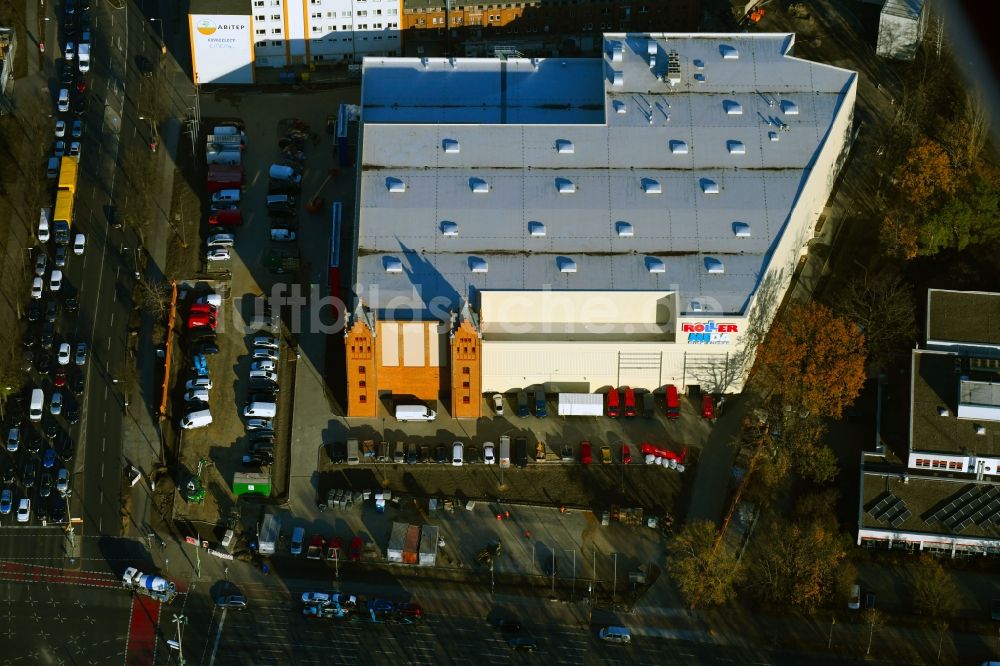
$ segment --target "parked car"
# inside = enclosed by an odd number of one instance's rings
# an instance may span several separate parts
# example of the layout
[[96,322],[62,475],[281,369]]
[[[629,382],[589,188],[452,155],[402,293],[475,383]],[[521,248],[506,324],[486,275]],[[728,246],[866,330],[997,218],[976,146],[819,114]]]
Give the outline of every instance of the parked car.
[[11,513],[13,501],[13,495],[10,488],[4,488],[0,496],[0,515],[7,515]]
[[503,416],[504,414],[503,395],[500,393],[494,393],[492,396],[492,402],[494,411],[497,416]]
[[495,456],[495,448],[493,442],[487,442],[483,444],[483,457],[484,463],[488,465],[492,465],[496,463]]
[[583,440],[580,445],[580,451],[581,463],[587,465],[591,464],[592,460],[591,445],[589,441]]
[[19,502],[17,513],[17,522],[22,523],[26,523],[30,521],[31,507],[31,501],[27,498],[22,498]]
[[611,448],[608,446],[602,446],[600,450],[601,456],[601,460],[602,464],[611,464],[613,461],[611,452]]

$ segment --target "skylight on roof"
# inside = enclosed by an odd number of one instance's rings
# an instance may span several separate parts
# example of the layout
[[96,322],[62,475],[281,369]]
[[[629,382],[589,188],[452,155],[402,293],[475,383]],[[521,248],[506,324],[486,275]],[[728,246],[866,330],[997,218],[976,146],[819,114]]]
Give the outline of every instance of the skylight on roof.
[[623,58],[624,46],[621,42],[617,41],[612,43],[612,62],[622,62]]
[[658,45],[655,39],[649,39],[647,42],[647,55],[656,55],[658,51]]
[[405,192],[406,188],[404,181],[402,179],[394,177],[387,177],[385,180],[386,186],[389,192],[394,193],[400,193]]
[[459,228],[457,222],[451,221],[441,221],[441,231],[444,236],[458,236]]
[[470,268],[473,273],[488,273],[488,261],[480,257],[469,257],[469,264]]
[[794,101],[790,100],[781,100],[781,106],[782,112],[787,115],[799,115],[799,109],[797,105]]
[[624,221],[617,221],[616,224],[616,229],[618,237],[622,238],[634,236],[634,230],[633,226],[630,222]]
[[571,194],[576,192],[576,185],[570,179],[560,177],[555,179],[555,184],[557,191],[561,194]]
[[442,143],[444,152],[447,153],[460,153],[460,145],[458,140],[454,139],[444,139]]
[[652,274],[657,273],[665,273],[665,264],[663,260],[655,257],[646,257],[645,262],[647,271]]
[[723,100],[723,105],[725,112],[729,115],[742,115],[743,111],[743,108],[740,102],[733,100]]
[[478,177],[473,177],[469,179],[469,186],[473,193],[488,193],[490,189],[489,185],[486,180]]
[[614,109],[617,114],[624,114],[627,112],[627,108],[625,102],[621,100],[613,100],[612,104]]
[[681,140],[670,140],[669,144],[671,152],[674,154],[688,154],[688,145],[685,141]]
[[386,273],[402,273],[403,269],[401,260],[399,258],[392,256],[387,256],[383,258],[383,265]]
[[528,226],[529,234],[533,237],[544,237],[546,234],[546,229],[545,224],[539,221],[529,221]]
[[661,184],[658,180],[650,178],[642,178],[642,189],[647,194],[662,194],[662,188]]
[[557,257],[557,265],[561,273],[577,273],[577,265],[575,261],[568,257]]
[[616,87],[622,87],[624,84],[624,73],[621,71],[612,71],[612,85]]
[[721,260],[713,257],[706,257],[704,261],[708,274],[724,274],[724,266]]
[[723,59],[734,60],[739,58],[739,53],[735,46],[724,44],[719,47],[719,49]]
[[751,238],[751,229],[748,223],[740,221],[735,221],[732,225],[734,235],[738,238]]
[[727,148],[729,153],[733,155],[742,155],[746,153],[746,149],[745,145],[742,141],[738,140],[727,140]]
[[575,150],[573,142],[571,140],[563,139],[556,139],[556,149],[558,153],[563,154],[573,154]]
[[720,190],[718,183],[716,181],[706,178],[702,178],[700,181],[700,185],[703,193],[708,194],[718,194]]

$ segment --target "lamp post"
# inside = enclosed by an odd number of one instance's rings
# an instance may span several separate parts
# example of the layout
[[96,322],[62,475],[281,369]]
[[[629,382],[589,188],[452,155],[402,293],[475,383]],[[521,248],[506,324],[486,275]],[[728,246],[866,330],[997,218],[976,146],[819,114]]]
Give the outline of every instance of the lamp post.
[[162,19],[158,18],[150,18],[150,22],[155,22],[158,24],[160,37],[160,42],[161,56],[166,54],[167,49],[166,46],[163,33],[163,23]]
[[182,636],[182,626],[187,623],[187,619],[185,615],[175,615],[173,621],[177,627],[178,663],[181,666],[185,666],[185,661],[183,653]]

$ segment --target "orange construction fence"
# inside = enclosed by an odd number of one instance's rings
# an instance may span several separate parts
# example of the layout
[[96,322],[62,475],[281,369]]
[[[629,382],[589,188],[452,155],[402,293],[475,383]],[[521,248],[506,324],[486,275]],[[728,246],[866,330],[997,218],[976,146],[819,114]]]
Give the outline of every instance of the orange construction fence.
[[165,343],[165,357],[163,381],[161,387],[161,399],[159,409],[159,419],[165,418],[166,414],[171,363],[172,338],[174,331],[176,315],[176,308],[178,292],[176,282],[174,279],[171,284],[171,295],[169,309],[168,322]]

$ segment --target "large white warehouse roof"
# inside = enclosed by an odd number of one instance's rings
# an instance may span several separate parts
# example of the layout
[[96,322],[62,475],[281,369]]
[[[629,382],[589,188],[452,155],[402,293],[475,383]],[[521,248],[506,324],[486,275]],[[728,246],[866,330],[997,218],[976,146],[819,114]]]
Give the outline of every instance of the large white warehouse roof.
[[[415,318],[435,316],[486,289],[678,290],[682,315],[697,301],[702,312],[744,313],[807,180],[831,176],[811,170],[815,157],[829,137],[835,118],[852,110],[845,100],[855,73],[790,57],[791,34],[722,35],[608,34],[602,59],[550,59],[536,60],[367,58],[364,63],[357,279],[366,302],[377,310],[413,308]],[[387,272],[387,265],[400,262],[403,271]]]

